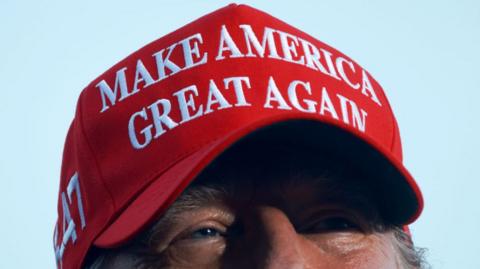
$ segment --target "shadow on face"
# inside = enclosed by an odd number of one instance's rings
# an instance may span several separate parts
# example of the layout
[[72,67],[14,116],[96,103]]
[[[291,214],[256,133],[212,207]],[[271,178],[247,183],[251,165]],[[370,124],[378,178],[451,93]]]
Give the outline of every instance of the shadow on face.
[[392,242],[393,237],[377,208],[378,201],[354,166],[336,155],[297,143],[273,143],[260,140],[239,143],[213,162],[184,192],[162,217],[146,232],[138,237],[132,244],[113,255],[105,268],[294,268],[343,268],[371,269],[380,268],[400,268],[396,251]]

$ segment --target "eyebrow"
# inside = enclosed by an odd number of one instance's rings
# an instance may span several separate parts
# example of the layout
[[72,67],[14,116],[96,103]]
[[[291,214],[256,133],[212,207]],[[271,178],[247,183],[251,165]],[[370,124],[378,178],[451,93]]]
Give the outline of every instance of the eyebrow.
[[149,245],[157,237],[160,232],[167,230],[168,227],[175,224],[178,220],[182,213],[197,210],[210,204],[225,200],[228,195],[228,191],[221,186],[212,184],[199,185],[195,184],[187,188],[174,202],[153,225],[151,225],[141,237],[140,241]]
[[228,195],[228,191],[224,187],[217,185],[212,185],[209,184],[205,185],[194,185],[187,188],[177,199],[170,207],[166,212],[165,217],[169,218],[169,215],[174,215],[175,213],[182,212],[186,210],[193,210],[206,205],[213,202],[224,200]]

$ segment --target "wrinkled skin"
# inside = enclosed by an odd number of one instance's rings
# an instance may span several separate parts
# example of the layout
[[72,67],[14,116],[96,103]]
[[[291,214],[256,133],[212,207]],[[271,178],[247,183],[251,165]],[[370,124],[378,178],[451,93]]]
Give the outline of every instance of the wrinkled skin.
[[392,244],[392,233],[387,230],[380,232],[373,229],[376,210],[366,199],[353,201],[348,197],[342,197],[348,193],[332,195],[331,188],[324,183],[314,183],[307,181],[291,184],[279,184],[282,180],[268,180],[262,184],[252,184],[252,180],[240,179],[233,186],[234,191],[224,195],[204,195],[208,198],[197,200],[186,208],[174,204],[167,215],[156,224],[150,238],[148,259],[133,257],[127,254],[119,255],[106,268],[166,268],[201,269],[228,268],[323,269],[389,269],[400,268],[396,251]]

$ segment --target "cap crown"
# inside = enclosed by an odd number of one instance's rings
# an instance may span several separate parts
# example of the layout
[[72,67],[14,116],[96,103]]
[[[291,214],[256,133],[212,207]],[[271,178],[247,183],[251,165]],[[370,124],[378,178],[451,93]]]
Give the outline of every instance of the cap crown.
[[317,119],[360,135],[388,152],[401,163],[401,147],[398,129],[390,107],[381,87],[362,67],[343,54],[297,29],[265,13],[244,5],[230,5],[197,20],[145,46],[118,63],[87,86],[80,95],[75,116],[66,139],[62,168],[58,209],[59,218],[56,228],[54,244],[59,268],[79,268],[89,248],[101,233],[139,193],[161,174],[177,162],[205,145],[250,123],[275,118],[284,120],[291,118]]

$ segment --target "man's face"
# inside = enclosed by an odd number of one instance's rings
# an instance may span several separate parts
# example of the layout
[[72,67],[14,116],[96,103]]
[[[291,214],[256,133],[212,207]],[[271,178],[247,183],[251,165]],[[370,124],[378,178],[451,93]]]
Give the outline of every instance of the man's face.
[[397,252],[393,243],[393,233],[384,227],[380,216],[367,191],[352,178],[337,173],[312,171],[311,167],[297,169],[298,165],[304,163],[292,156],[282,156],[275,160],[258,157],[256,161],[224,158],[225,165],[221,164],[204,173],[198,181],[184,192],[157,223],[151,229],[109,263],[112,268],[286,268],[290,269],[301,268],[358,269],[399,268]]

